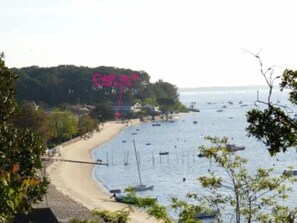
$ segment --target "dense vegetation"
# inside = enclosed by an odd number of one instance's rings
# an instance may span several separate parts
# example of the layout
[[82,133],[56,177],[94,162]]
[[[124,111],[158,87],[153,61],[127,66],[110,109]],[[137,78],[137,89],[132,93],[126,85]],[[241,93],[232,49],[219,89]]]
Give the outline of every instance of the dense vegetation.
[[34,101],[38,104],[42,103],[54,107],[59,106],[62,104],[86,104],[90,105],[107,104],[118,104],[120,87],[110,86],[96,87],[94,84],[93,77],[96,73],[104,75],[115,75],[117,81],[121,75],[131,76],[136,74],[137,80],[130,86],[126,86],[123,90],[122,102],[130,104],[137,102],[144,104],[158,105],[157,99],[164,98],[174,100],[174,104],[178,103],[178,96],[177,87],[167,82],[160,80],[155,83],[150,83],[150,77],[145,71],[135,71],[128,69],[121,69],[113,67],[103,67],[103,66],[94,68],[84,67],[80,67],[69,65],[62,65],[55,67],[43,68],[35,66],[18,69],[14,68],[12,69],[19,77],[17,84],[17,97],[18,101]]
[[[116,116],[115,108],[120,105],[133,105],[138,102],[142,105],[148,105],[152,108],[158,106],[162,112],[167,114],[176,111],[188,111],[179,101],[177,87],[167,82],[160,80],[155,83],[150,83],[150,77],[146,72],[140,71],[134,71],[127,69],[120,69],[112,67],[102,67],[92,68],[61,65],[57,67],[42,68],[34,66],[18,69],[15,68],[11,69],[19,77],[16,83],[18,106],[17,112],[13,120],[15,126],[21,128],[30,128],[36,133],[40,135],[44,143],[51,147],[77,136],[81,136],[88,137],[90,132],[96,129],[99,123],[110,120],[114,120]],[[151,110],[143,110],[137,113],[125,110],[127,111],[121,111],[121,118],[128,119],[142,117],[149,115],[154,116],[157,114]]]
[[[292,108],[292,107],[297,105],[297,84],[296,79],[297,75],[297,71],[286,69],[281,76],[274,76],[275,70],[275,66],[272,66],[266,69],[263,68],[263,64],[259,54],[252,54],[259,61],[260,67],[260,71],[266,82],[269,88],[269,93],[267,101],[258,101],[256,102],[267,105],[265,109],[256,108],[251,110],[247,113],[247,120],[249,124],[247,129],[249,136],[253,136],[262,141],[267,147],[271,155],[275,155],[280,152],[285,152],[289,148],[296,147],[297,143],[297,120]],[[287,89],[291,90],[289,94],[289,100],[292,104],[291,108],[287,105],[283,105],[278,103],[274,103],[270,100],[273,93],[274,82],[279,79],[281,79],[280,90]]]
[[45,150],[44,144],[38,135],[34,134],[31,130],[25,127],[19,128],[13,125],[12,119],[16,112],[15,89],[14,83],[17,78],[17,76],[6,67],[4,62],[3,55],[0,55],[0,139],[0,222],[10,223],[16,213],[30,211],[32,204],[41,200],[43,195],[45,194],[48,182],[46,177],[42,176],[41,171],[42,166],[41,157]]

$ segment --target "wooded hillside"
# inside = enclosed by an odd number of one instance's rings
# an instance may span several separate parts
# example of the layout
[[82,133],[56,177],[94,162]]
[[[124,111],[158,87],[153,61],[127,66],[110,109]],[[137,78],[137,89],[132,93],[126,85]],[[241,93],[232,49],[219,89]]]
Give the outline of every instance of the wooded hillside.
[[130,77],[133,75],[137,77],[132,86],[125,86],[123,89],[122,101],[126,103],[133,103],[136,101],[144,104],[148,103],[157,105],[157,98],[170,98],[178,102],[178,96],[177,87],[167,82],[160,80],[155,83],[151,83],[149,74],[143,71],[135,71],[128,69],[122,69],[114,67],[104,67],[104,66],[93,68],[69,65],[62,65],[55,67],[50,67],[46,68],[34,66],[17,69],[17,68],[10,69],[15,72],[19,77],[16,88],[17,88],[17,100],[20,102],[25,100],[28,101],[34,101],[37,103],[43,103],[52,106],[58,106],[62,104],[86,104],[95,105],[107,102],[112,103],[118,103],[120,87],[111,86],[95,87],[93,80],[93,76],[97,73],[103,76],[111,75],[116,77],[117,81],[121,75]]

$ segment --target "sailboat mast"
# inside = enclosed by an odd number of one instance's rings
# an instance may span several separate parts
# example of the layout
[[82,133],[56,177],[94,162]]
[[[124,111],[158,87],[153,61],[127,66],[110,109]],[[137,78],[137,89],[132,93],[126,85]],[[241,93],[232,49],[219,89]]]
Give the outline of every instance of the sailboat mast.
[[141,186],[142,184],[142,182],[140,172],[139,163],[138,156],[136,150],[135,140],[133,140],[134,149],[136,161],[138,172],[140,183]]

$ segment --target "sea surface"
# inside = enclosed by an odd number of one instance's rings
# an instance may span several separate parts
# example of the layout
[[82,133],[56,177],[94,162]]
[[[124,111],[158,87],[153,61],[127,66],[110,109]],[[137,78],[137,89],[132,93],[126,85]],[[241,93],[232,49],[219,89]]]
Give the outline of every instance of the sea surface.
[[[140,184],[137,170],[136,159],[133,144],[135,140],[136,149],[140,162],[140,171],[142,183],[148,186],[153,185],[155,190],[140,192],[141,196],[157,197],[159,202],[164,205],[170,205],[171,196],[184,200],[187,193],[195,192],[203,196],[210,192],[200,187],[197,177],[208,175],[210,171],[215,171],[216,174],[223,175],[222,171],[206,159],[198,157],[200,146],[210,144],[203,138],[209,136],[228,137],[231,143],[240,146],[244,146],[245,150],[236,152],[237,154],[248,159],[248,170],[252,173],[259,167],[276,169],[272,174],[279,175],[290,165],[297,169],[297,154],[295,149],[291,149],[285,153],[280,153],[272,158],[263,144],[252,137],[247,137],[246,126],[246,112],[256,107],[257,89],[260,100],[267,101],[268,89],[261,87],[225,88],[191,89],[180,90],[180,101],[188,106],[195,101],[195,108],[199,109],[200,113],[177,114],[173,122],[160,122],[161,126],[152,126],[152,123],[145,123],[125,128],[118,136],[93,151],[93,157],[108,162],[110,166],[99,166],[94,169],[93,174],[94,179],[101,183],[106,190],[119,189],[123,190],[127,187]],[[273,102],[289,106],[293,115],[297,109],[288,102],[288,91],[282,92],[276,90],[272,97]],[[295,186],[287,204],[292,206],[297,199],[296,192],[297,187]],[[233,213],[230,209],[225,211],[224,217],[229,223]],[[168,155],[159,155],[160,152],[168,152]],[[257,106],[262,107],[266,105],[257,103]],[[169,214],[176,216],[174,212]]]

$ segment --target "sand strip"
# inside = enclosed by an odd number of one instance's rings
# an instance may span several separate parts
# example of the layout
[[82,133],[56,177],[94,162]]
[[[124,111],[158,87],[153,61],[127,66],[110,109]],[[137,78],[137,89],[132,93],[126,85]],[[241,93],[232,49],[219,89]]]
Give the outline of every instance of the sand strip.
[[[96,208],[114,211],[123,209],[126,205],[118,203],[110,199],[110,195],[103,189],[104,188],[92,179],[92,171],[95,165],[85,164],[80,164],[64,162],[53,162],[53,164],[48,167],[47,171],[52,184],[57,188],[57,190],[73,199],[75,201],[92,210]],[[108,122],[104,124],[104,128],[99,132],[94,134],[92,138],[85,140],[81,140],[79,141],[61,148],[61,157],[59,158],[86,161],[93,161],[91,157],[91,151],[98,146],[110,140],[122,131],[127,125],[113,122]],[[149,218],[147,214],[141,211],[136,211],[130,214],[132,223],[144,223],[148,222],[150,223],[157,222],[153,218]],[[133,123],[137,123],[136,119]]]

